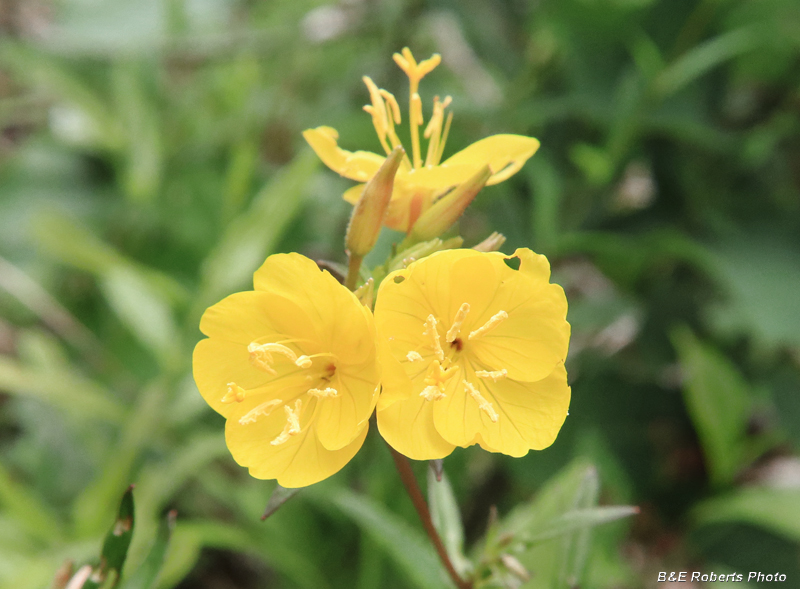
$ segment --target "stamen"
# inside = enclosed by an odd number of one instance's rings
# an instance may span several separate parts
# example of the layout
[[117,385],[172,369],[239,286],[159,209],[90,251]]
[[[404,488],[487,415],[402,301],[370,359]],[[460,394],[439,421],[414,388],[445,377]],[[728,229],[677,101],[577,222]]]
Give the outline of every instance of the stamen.
[[256,367],[272,375],[278,374],[271,365],[273,361],[272,353],[278,353],[285,356],[293,362],[297,362],[298,358],[296,354],[289,348],[281,344],[275,343],[270,343],[260,344],[253,342],[248,345],[248,351],[250,354],[250,362]]
[[379,89],[367,75],[362,78],[369,91],[372,104],[362,107],[365,111],[371,114],[374,128],[383,147],[388,155],[391,151],[388,147],[386,140],[388,129],[388,124],[386,106]]
[[437,386],[432,385],[424,388],[420,395],[422,397],[429,401],[435,401],[440,400],[446,397],[445,393]]
[[451,110],[448,114],[440,142],[439,141],[438,152],[435,161],[435,165],[438,165],[442,158],[449,133],[453,117],[453,113]]
[[476,371],[475,374],[480,378],[491,379],[494,383],[508,376],[507,369],[502,369],[499,371]]
[[477,388],[467,381],[465,379],[463,382],[470,396],[478,403],[479,409],[483,411],[488,415],[490,420],[495,424],[498,420],[498,416],[491,403],[484,398],[480,393]]
[[309,356],[301,355],[296,359],[295,364],[299,367],[305,369],[312,366],[312,360]]
[[453,342],[458,336],[461,326],[467,315],[470,309],[470,305],[466,302],[461,305],[456,314],[452,325],[446,334],[446,342]]
[[257,406],[239,419],[239,425],[246,425],[251,423],[255,423],[260,416],[268,416],[276,406],[277,407],[284,402],[279,399],[273,399]]
[[508,318],[508,313],[502,310],[493,316],[482,326],[469,334],[468,339],[471,339],[483,335],[498,325],[503,321]]
[[273,361],[272,355],[267,351],[260,348],[258,344],[252,343],[248,346],[249,358],[251,365],[271,375],[277,375],[277,373],[271,365]]
[[422,111],[422,104],[421,99],[418,93],[415,91],[410,94],[409,111],[409,116],[411,131],[413,165],[415,169],[420,168],[422,164],[420,150],[419,127],[424,123]]
[[427,166],[438,165],[440,156],[439,142],[441,141],[442,127],[444,120],[444,110],[453,100],[448,95],[442,103],[437,95],[434,99],[433,112],[428,124],[424,132],[423,136],[429,140],[425,165]]
[[298,434],[301,430],[299,422],[299,415],[302,404],[301,400],[297,399],[294,409],[285,404],[284,408],[287,418],[287,422],[279,436],[270,442],[271,445],[276,446],[284,443],[289,440],[291,436]]
[[407,360],[411,362],[419,361],[423,360],[423,357],[418,352],[414,351],[409,351],[407,355],[406,356]]
[[338,396],[338,392],[335,388],[327,387],[324,389],[312,388],[306,392],[313,397],[322,398],[329,398]]
[[424,334],[430,338],[434,353],[440,362],[444,360],[444,355],[439,338],[439,334],[437,328],[437,321],[434,315],[430,314],[425,323],[425,329]]
[[241,402],[244,400],[246,393],[245,389],[235,384],[235,382],[231,382],[227,384],[227,388],[226,393],[221,400],[221,402],[226,404],[236,402]]

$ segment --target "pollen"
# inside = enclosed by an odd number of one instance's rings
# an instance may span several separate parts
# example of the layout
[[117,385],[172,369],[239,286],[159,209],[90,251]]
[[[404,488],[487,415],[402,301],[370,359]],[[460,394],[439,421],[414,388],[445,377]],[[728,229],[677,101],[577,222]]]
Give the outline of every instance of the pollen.
[[435,401],[440,400],[446,397],[446,394],[437,386],[426,386],[419,395],[429,401]]
[[239,419],[239,425],[245,425],[256,422],[259,417],[270,415],[274,408],[275,408],[284,402],[279,399],[273,399],[257,406]]
[[506,369],[502,369],[498,371],[476,371],[475,373],[479,378],[490,379],[495,382],[507,377],[508,373]]
[[323,388],[325,389],[311,388],[307,392],[310,396],[320,398],[329,398],[338,396],[338,392],[335,388],[329,387]]
[[472,339],[479,336],[484,335],[508,318],[508,313],[502,310],[501,310],[490,318],[485,324],[476,330],[473,331],[469,334],[468,339]]
[[437,325],[437,321],[434,315],[430,314],[425,323],[425,329],[424,334],[430,338],[435,355],[440,362],[444,361],[444,353],[441,346]]
[[412,350],[408,352],[406,356],[407,360],[411,362],[422,361],[423,359],[422,355],[417,352]]
[[491,403],[482,396],[476,387],[469,382],[465,380],[463,382],[470,396],[478,403],[479,409],[485,412],[493,423],[498,422],[498,415]]
[[242,402],[245,398],[246,392],[243,388],[239,386],[234,382],[227,383],[227,388],[226,393],[221,400],[221,402],[226,404],[236,402]]
[[465,302],[460,307],[456,313],[453,324],[447,332],[445,338],[447,342],[453,342],[458,337],[462,324],[466,317],[470,309],[470,305]]
[[285,413],[287,418],[287,422],[282,431],[270,444],[274,446],[280,445],[288,441],[293,436],[301,432],[299,421],[299,416],[302,405],[302,401],[297,398],[294,409],[287,405],[284,406]]
[[[294,351],[284,345],[276,343],[268,343],[260,344],[253,342],[248,345],[248,351],[250,355],[250,362],[256,367],[272,375],[276,375],[277,373],[272,365],[274,363],[273,354],[277,353],[284,356],[294,363],[303,368],[310,366],[310,361],[306,366],[305,356],[298,357]],[[301,362],[304,364],[297,364]]]
[[301,355],[295,360],[295,364],[299,367],[304,369],[312,367],[312,360],[309,356]]

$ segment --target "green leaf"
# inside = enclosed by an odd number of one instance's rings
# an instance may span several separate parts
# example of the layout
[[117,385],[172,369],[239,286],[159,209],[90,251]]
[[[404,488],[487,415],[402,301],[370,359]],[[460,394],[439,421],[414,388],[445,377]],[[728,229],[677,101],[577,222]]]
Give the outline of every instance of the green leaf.
[[111,392],[98,384],[67,369],[52,369],[45,372],[40,369],[27,367],[5,356],[0,356],[0,388],[15,395],[33,397],[66,410],[76,417],[83,419],[100,419],[118,423],[124,416],[124,409],[114,401]]
[[[0,502],[5,516],[10,516],[18,526],[30,536],[38,539],[52,542],[63,537],[63,527],[56,515],[47,505],[38,498],[38,494],[35,489],[29,488],[16,481],[6,469],[2,462],[0,462]],[[6,531],[11,531],[12,527],[9,525]]]
[[452,589],[453,585],[437,558],[433,548],[424,536],[412,528],[404,521],[367,497],[358,495],[343,489],[330,493],[329,500],[346,514],[378,545],[386,552],[406,574],[409,581],[421,589],[441,589],[446,586]]
[[273,250],[289,224],[299,212],[308,191],[309,183],[319,165],[319,159],[308,149],[296,157],[292,163],[280,171],[255,197],[249,209],[233,220],[217,246],[206,260],[203,269],[203,289],[197,303],[204,307],[235,290],[246,286],[251,280],[252,274]]
[[275,513],[281,506],[298,493],[303,488],[285,488],[278,484],[274,489],[271,495],[264,512],[261,517],[261,521],[265,520]]
[[472,570],[472,564],[465,556],[463,551],[464,543],[464,530],[458,505],[450,484],[444,472],[441,473],[441,480],[438,480],[432,464],[427,470],[427,481],[428,499],[431,518],[441,538],[453,565],[459,574],[463,576]]
[[170,542],[176,519],[177,512],[172,509],[162,521],[158,530],[155,541],[150,551],[142,564],[124,585],[124,589],[150,589],[155,587],[156,581],[162,568]]
[[111,587],[115,587],[118,582],[125,562],[132,537],[134,524],[134,512],[133,485],[131,485],[124,494],[121,501],[115,522],[107,534],[101,552],[101,564],[94,569],[91,576],[83,586],[83,589],[97,589],[105,584],[112,574],[114,579],[111,583]]
[[750,394],[747,384],[734,365],[717,350],[700,342],[687,327],[674,330],[672,337],[684,374],[684,398],[688,412],[695,426],[702,445],[712,482],[717,485],[729,484],[742,464],[745,433],[750,405]]
[[777,488],[755,487],[740,490],[732,494],[708,500],[697,505],[691,514],[697,526],[733,522],[746,523],[761,527],[785,537],[795,542],[800,542],[800,490],[788,488]]

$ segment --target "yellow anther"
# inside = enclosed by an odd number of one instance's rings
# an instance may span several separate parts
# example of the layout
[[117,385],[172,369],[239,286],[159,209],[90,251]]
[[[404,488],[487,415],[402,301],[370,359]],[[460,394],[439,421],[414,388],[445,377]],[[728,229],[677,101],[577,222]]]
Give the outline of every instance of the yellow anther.
[[227,388],[226,393],[221,400],[222,403],[226,403],[241,402],[245,399],[246,392],[243,388],[239,386],[234,382],[227,383]]
[[379,90],[381,96],[383,97],[387,104],[387,114],[390,112],[392,116],[388,118],[392,119],[394,124],[400,124],[402,121],[400,108],[395,96],[391,93],[383,89]]
[[459,308],[455,316],[453,324],[447,332],[445,338],[447,342],[453,342],[458,337],[461,326],[467,315],[470,309],[470,305],[465,302]]
[[304,369],[312,367],[312,359],[308,356],[302,355],[297,358],[295,362],[297,366]]
[[338,396],[338,392],[335,388],[327,387],[324,389],[312,388],[306,392],[313,397],[322,398],[329,398]]
[[423,360],[423,357],[418,352],[414,351],[409,351],[406,356],[407,360],[411,362],[419,361]]
[[493,316],[482,326],[469,334],[468,339],[471,339],[483,335],[498,325],[503,321],[508,318],[508,313],[502,310]]
[[485,412],[493,423],[498,422],[498,416],[491,403],[482,396],[476,387],[469,382],[465,380],[463,382],[470,396],[478,403],[479,409]]
[[261,349],[257,343],[251,343],[248,347],[249,357],[250,363],[257,368],[272,375],[276,375],[277,373],[271,365],[273,361],[272,355],[267,350]]
[[257,406],[239,419],[239,425],[246,425],[251,423],[255,423],[260,416],[268,416],[272,411],[276,407],[283,403],[283,401],[279,399],[273,399],[275,400],[268,401]]
[[480,378],[491,379],[494,383],[508,376],[507,369],[502,369],[498,371],[476,371],[475,374]]
[[433,111],[428,124],[424,132],[423,136],[429,140],[425,165],[427,166],[438,165],[440,160],[442,149],[440,149],[444,119],[444,110],[453,100],[448,95],[442,103],[437,95],[434,99]]
[[441,387],[431,385],[424,388],[420,395],[422,397],[429,401],[436,401],[442,399],[446,397],[445,393],[439,388]]
[[271,445],[276,446],[284,443],[289,440],[291,436],[298,434],[301,430],[299,422],[299,416],[302,405],[301,399],[297,399],[294,409],[287,405],[284,406],[285,413],[287,418],[287,422],[282,431],[275,439],[270,442]]
[[437,325],[437,321],[434,315],[430,314],[425,323],[425,329],[424,334],[430,339],[435,355],[440,362],[444,360],[444,353],[441,346]]

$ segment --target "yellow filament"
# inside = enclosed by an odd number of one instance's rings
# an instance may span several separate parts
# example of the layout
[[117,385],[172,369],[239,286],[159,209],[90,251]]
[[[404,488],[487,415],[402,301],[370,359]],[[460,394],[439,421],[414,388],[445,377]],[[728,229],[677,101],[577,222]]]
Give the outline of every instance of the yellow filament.
[[444,360],[444,355],[439,338],[439,334],[437,328],[437,322],[435,316],[430,313],[425,323],[425,329],[424,334],[430,338],[435,355],[440,362]]
[[313,397],[322,398],[338,397],[338,392],[335,388],[327,387],[324,389],[312,388],[306,392]]
[[407,355],[406,356],[407,360],[411,362],[419,361],[423,360],[423,358],[418,352],[414,351],[409,351]]
[[438,165],[442,158],[449,133],[453,117],[453,113],[452,111],[448,113],[447,119],[445,123],[444,131],[440,140],[437,153],[435,160],[435,165]]
[[498,422],[498,416],[491,403],[484,398],[480,393],[477,388],[467,381],[465,379],[463,382],[471,397],[478,403],[479,409],[485,412],[493,423]]
[[508,373],[506,369],[502,369],[498,371],[476,371],[475,374],[480,378],[491,379],[494,383],[506,377]]
[[226,393],[221,400],[221,402],[226,404],[236,402],[242,402],[245,398],[246,392],[243,388],[239,386],[234,382],[227,383],[227,388]]
[[301,399],[297,399],[294,409],[293,409],[287,405],[284,406],[285,413],[287,418],[287,422],[282,431],[275,439],[270,442],[271,445],[276,446],[284,443],[289,440],[291,436],[298,434],[301,430],[299,422],[299,415],[302,405]]
[[455,316],[454,322],[446,334],[445,338],[447,342],[453,342],[458,336],[462,325],[470,309],[470,305],[465,302],[459,308]]
[[445,393],[437,386],[432,385],[424,388],[420,395],[422,397],[429,401],[436,401],[442,399],[446,397]]
[[472,339],[485,334],[497,326],[503,321],[508,318],[508,313],[502,310],[493,316],[482,326],[469,334],[468,339]]
[[246,425],[251,423],[255,423],[260,416],[268,416],[272,411],[276,407],[283,403],[283,401],[279,399],[273,399],[257,406],[239,419],[239,425]]
[[424,123],[422,112],[422,105],[420,96],[417,92],[413,92],[410,97],[409,111],[409,119],[411,131],[413,162],[414,168],[420,168],[422,164],[421,159],[419,131],[419,127]]
[[439,144],[441,140],[442,131],[442,127],[444,120],[444,110],[453,100],[448,95],[442,103],[437,95],[434,99],[433,112],[423,135],[425,138],[429,139],[425,166],[438,165],[440,154]]

